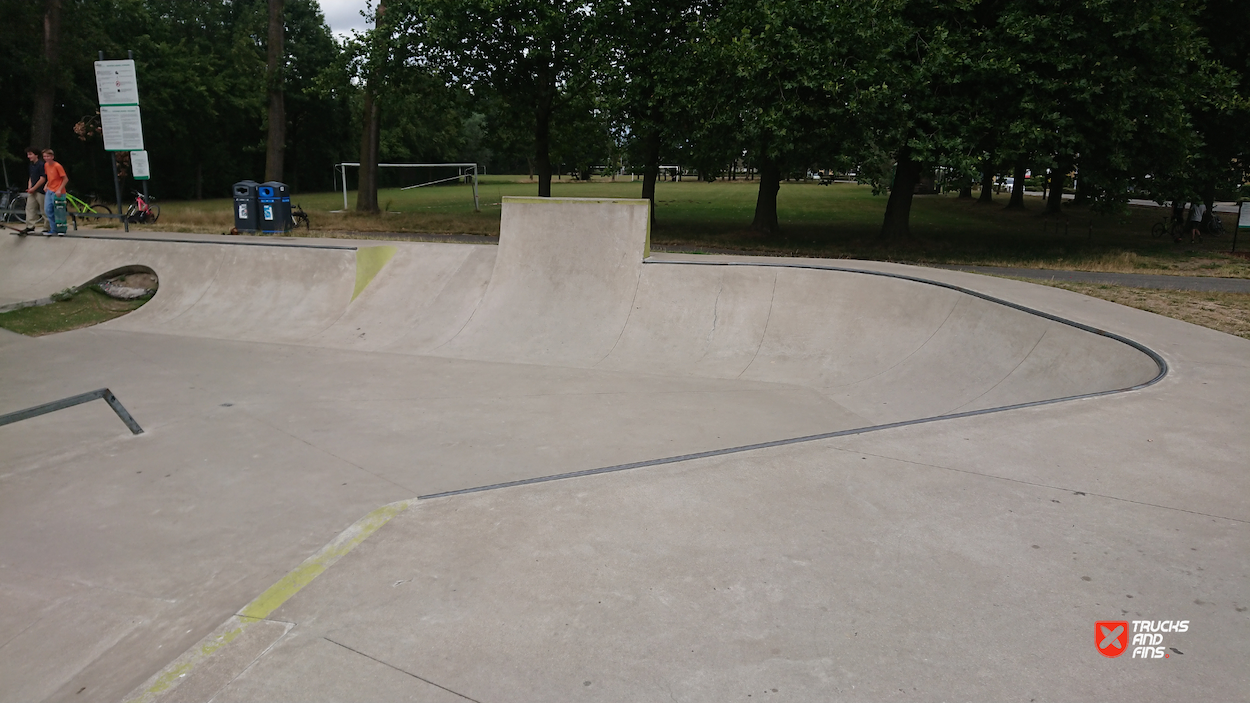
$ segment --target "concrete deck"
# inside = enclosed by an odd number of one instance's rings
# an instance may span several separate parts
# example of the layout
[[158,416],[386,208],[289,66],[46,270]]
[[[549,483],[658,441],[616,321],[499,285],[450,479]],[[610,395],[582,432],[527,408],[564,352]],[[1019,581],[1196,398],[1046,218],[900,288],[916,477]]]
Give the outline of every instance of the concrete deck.
[[[0,427],[0,663],[0,700],[538,700],[1241,699],[1250,685],[1243,663],[1250,654],[1250,477],[1250,341],[1052,288],[964,273],[867,262],[827,262],[657,255],[645,262],[645,227],[628,202],[535,204],[507,203],[500,246],[168,236],[141,241],[65,237],[0,240],[0,304],[45,296],[120,266],[147,265],[161,276],[161,292],[140,310],[101,326],[38,339],[0,333],[0,413],[108,386],[146,430],[133,437],[102,402]],[[1091,642],[1096,620],[1190,620],[1187,633],[1165,635],[1167,660],[1105,659]],[[609,473],[420,499],[478,487],[634,464]],[[365,256],[353,247],[395,247],[357,296]]]

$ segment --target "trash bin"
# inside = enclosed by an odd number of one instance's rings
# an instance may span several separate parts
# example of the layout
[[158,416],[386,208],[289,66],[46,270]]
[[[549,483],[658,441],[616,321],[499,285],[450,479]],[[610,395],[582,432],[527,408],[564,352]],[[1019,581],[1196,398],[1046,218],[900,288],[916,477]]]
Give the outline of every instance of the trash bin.
[[258,185],[258,197],[260,218],[259,223],[261,231],[266,234],[280,234],[291,230],[290,198],[286,184],[280,182],[272,181]]
[[258,209],[258,183],[251,180],[244,180],[234,184],[233,188],[234,196],[234,228],[240,233],[251,233],[259,230]]
[[56,195],[49,193],[55,198],[54,213],[54,226],[48,228],[59,234],[66,234],[68,227],[68,219],[67,198],[65,194]]

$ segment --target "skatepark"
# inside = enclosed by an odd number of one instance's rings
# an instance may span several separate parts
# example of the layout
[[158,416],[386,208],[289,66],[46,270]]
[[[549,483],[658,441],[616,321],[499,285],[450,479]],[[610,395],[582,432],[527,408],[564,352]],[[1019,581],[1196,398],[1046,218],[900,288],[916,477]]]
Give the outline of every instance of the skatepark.
[[[135,435],[100,401],[0,426],[0,700],[414,700],[933,700],[1242,699],[1250,688],[1250,538],[1250,341],[1054,288],[969,273],[875,262],[651,253],[647,201],[506,198],[498,245],[104,232],[0,241],[0,306],[36,300],[112,271],[140,267],[159,276],[159,293],[140,309],[98,326],[33,339],[0,331],[0,415],[108,387],[144,431]],[[1167,659],[1103,656],[1092,640],[1096,621],[1189,621],[1186,633],[1166,636]]]

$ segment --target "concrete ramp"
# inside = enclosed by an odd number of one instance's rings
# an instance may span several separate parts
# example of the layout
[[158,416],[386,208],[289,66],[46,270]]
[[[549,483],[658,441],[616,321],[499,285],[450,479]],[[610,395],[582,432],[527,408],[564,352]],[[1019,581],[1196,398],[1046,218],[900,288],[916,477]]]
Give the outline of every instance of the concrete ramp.
[[83,238],[7,238],[3,245],[0,303],[44,296],[123,266],[144,265],[156,271],[162,284],[155,298],[137,311],[105,324],[108,328],[166,334],[646,374],[772,383],[815,391],[871,425],[1125,389],[1151,382],[1161,371],[1156,359],[1123,341],[953,287],[826,262],[649,255],[649,212],[645,200],[504,198],[499,246],[415,243],[388,245],[381,270],[363,279],[355,246],[299,243],[247,246],[225,239],[213,243]]
[[456,337],[437,349],[438,354],[477,359],[583,366],[597,362],[611,353],[630,315],[644,257],[648,255],[649,203],[643,200],[560,199],[504,197],[499,250],[486,294],[471,320]]
[[69,287],[78,286],[111,271],[136,265],[155,270],[161,285],[153,299],[134,312],[104,324],[109,328],[197,337],[288,343],[302,341],[331,326],[343,313],[355,287],[355,247],[249,246],[184,241],[59,237],[7,237],[0,245],[0,304],[38,299]]

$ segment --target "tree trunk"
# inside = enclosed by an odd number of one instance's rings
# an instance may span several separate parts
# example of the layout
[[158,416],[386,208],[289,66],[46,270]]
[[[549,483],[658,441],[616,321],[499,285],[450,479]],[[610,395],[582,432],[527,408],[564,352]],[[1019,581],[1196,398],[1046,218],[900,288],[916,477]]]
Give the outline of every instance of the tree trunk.
[[978,204],[989,204],[993,202],[993,186],[994,174],[990,164],[986,163],[983,167],[981,179],[981,191],[978,200]]
[[378,131],[380,123],[380,108],[374,94],[372,82],[365,88],[362,121],[362,134],[360,148],[356,211],[361,212],[375,213],[379,212],[377,195]]
[[284,173],[284,155],[286,136],[286,119],[284,101],[284,66],[285,62],[283,0],[268,0],[268,39],[267,56],[268,128],[265,173],[265,181],[282,181]]
[[779,166],[772,158],[765,156],[761,156],[759,162],[760,182],[754,218],[750,229],[763,233],[773,235],[780,233],[777,206],[777,197],[780,187],[780,171]]
[[44,19],[44,41],[42,63],[37,74],[37,84],[35,88],[30,143],[37,148],[51,148],[52,123],[55,101],[55,92],[59,59],[59,50],[62,0],[46,0]]
[[961,199],[972,199],[972,187],[970,183],[964,185],[960,188],[958,197]]
[[1022,158],[1015,163],[1013,173],[1013,186],[1009,202],[1007,206],[1008,209],[1024,209],[1023,195],[1024,195],[1026,166]]
[[1075,205],[1083,205],[1089,202],[1093,199],[1093,188],[1087,183],[1087,179],[1078,171],[1076,181],[1076,191],[1073,203]]
[[550,123],[553,110],[556,87],[554,83],[554,69],[547,65],[539,73],[537,79],[542,82],[539,88],[540,93],[535,106],[535,163],[538,176],[539,197],[551,197],[552,167],[550,156]]
[[1052,169],[1049,181],[1049,193],[1047,198],[1046,213],[1051,214],[1059,214],[1062,210],[1062,199],[1066,177],[1066,173],[1069,167],[1067,163],[1063,161],[1059,161],[1054,169]]
[[[358,175],[358,191],[356,208],[357,212],[379,213],[377,193],[378,157],[380,122],[380,102],[377,95],[379,79],[376,62],[382,60],[376,48],[377,40],[373,38],[374,47],[369,58],[370,62],[374,64],[370,67],[363,96],[362,129]],[[384,7],[384,0],[379,0],[375,12],[375,32],[380,28]]]
[[650,201],[651,221],[654,225],[656,204],[655,197],[655,191],[659,170],[659,159],[660,141],[658,128],[653,127],[644,135],[644,171],[641,197]]
[[911,147],[905,146],[898,151],[896,170],[880,235],[880,239],[893,240],[910,237],[909,218],[915,187],[919,180],[921,164],[911,158]]

